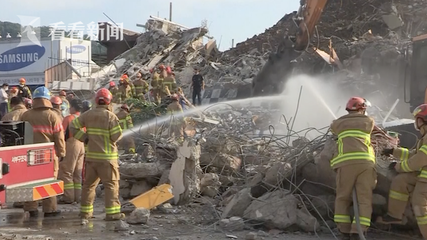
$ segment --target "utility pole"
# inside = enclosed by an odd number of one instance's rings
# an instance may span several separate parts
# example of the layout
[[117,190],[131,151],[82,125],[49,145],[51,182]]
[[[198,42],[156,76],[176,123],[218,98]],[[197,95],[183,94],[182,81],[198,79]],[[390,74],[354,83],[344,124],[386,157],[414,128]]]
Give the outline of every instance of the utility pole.
[[170,2],[169,16],[169,21],[172,22],[172,2]]
[[234,48],[234,39],[232,39],[232,46],[230,47]]

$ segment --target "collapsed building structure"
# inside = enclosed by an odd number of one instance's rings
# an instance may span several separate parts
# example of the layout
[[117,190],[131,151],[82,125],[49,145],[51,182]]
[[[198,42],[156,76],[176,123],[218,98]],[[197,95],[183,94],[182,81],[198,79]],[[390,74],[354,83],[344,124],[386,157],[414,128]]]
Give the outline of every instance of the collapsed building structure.
[[[335,150],[335,143],[325,128],[313,137],[307,137],[309,130],[293,129],[287,125],[287,133],[276,133],[270,128],[284,123],[266,123],[264,128],[272,131],[260,137],[254,133],[253,115],[265,113],[248,105],[217,111],[203,111],[203,117],[211,121],[188,119],[193,124],[186,131],[204,130],[205,135],[187,142],[182,146],[169,143],[162,134],[150,134],[138,131],[133,135],[139,143],[138,156],[122,156],[120,170],[122,176],[120,193],[123,198],[130,199],[162,183],[170,183],[176,188],[174,204],[186,204],[200,195],[211,198],[211,203],[220,214],[211,221],[220,221],[219,225],[229,230],[241,228],[243,219],[263,223],[265,227],[283,230],[298,228],[307,231],[315,231],[322,228],[328,230],[334,227],[332,217],[334,198],[335,178],[329,164]],[[376,119],[381,122],[395,100],[402,99],[392,114],[395,119],[406,116],[410,108],[404,101],[405,70],[408,66],[407,56],[410,52],[410,37],[426,32],[424,18],[427,7],[425,1],[345,1],[331,0],[325,9],[312,41],[315,49],[308,49],[296,62],[296,72],[323,75],[342,89],[351,89],[352,93],[376,99]],[[205,77],[207,87],[203,103],[213,103],[226,100],[250,97],[254,79],[264,66],[272,72],[277,72],[283,59],[277,53],[286,30],[293,27],[295,12],[283,17],[275,26],[225,52],[217,51],[215,40],[209,39],[205,45],[203,41],[208,29],[202,27],[187,29],[175,25],[166,29],[163,24],[156,25],[151,21],[149,30],[138,37],[136,46],[116,58],[116,78],[126,71],[133,77],[140,70],[148,74],[149,70],[159,63],[170,65],[176,74],[179,85],[188,90],[193,68],[198,66]],[[383,148],[397,147],[398,140],[379,128],[372,136],[377,156],[378,185],[374,192],[374,216],[385,214],[388,191],[391,179],[395,173],[387,168],[390,160],[379,155]],[[408,226],[417,226],[409,207],[406,214]],[[113,75],[106,75],[103,83],[108,82]],[[316,53],[317,48],[327,55]],[[173,166],[180,159],[180,167]]]

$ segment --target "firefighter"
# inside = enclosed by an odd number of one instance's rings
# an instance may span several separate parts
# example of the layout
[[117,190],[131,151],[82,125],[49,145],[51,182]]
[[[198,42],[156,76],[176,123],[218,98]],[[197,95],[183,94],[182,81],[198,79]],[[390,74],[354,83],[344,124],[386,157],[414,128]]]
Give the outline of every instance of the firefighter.
[[24,103],[27,109],[31,109],[32,107],[33,102],[32,99],[26,98],[24,99]]
[[[85,172],[82,190],[81,203],[81,213],[82,223],[84,223],[93,216],[93,204],[96,195],[95,189],[101,179],[105,189],[105,209],[107,221],[124,219],[125,215],[121,213],[121,207],[119,199],[119,183],[120,175],[118,169],[118,156],[117,143],[122,137],[122,131],[120,127],[119,120],[115,114],[109,110],[109,106],[113,97],[108,89],[102,87],[96,94],[95,98],[96,108],[88,111],[73,120],[70,129],[75,138],[88,144],[85,159]],[[86,131],[82,130],[86,127]]]
[[129,86],[131,90],[130,97],[136,97],[136,93],[134,84],[131,82],[129,77],[127,73],[123,74],[121,78],[123,79],[125,83]]
[[11,112],[7,113],[6,115],[1,118],[1,121],[19,121],[22,117],[22,116],[27,110],[21,97],[13,97],[10,101],[10,107],[12,108]]
[[92,103],[90,101],[86,100],[82,102],[83,107],[82,108],[82,112],[80,113],[83,113],[91,109],[92,107]]
[[133,84],[135,87],[135,94],[137,99],[144,101],[145,99],[145,95],[148,91],[149,86],[147,82],[144,80],[141,72],[138,72],[136,76],[137,78],[133,83]]
[[109,86],[109,90],[112,94],[113,96],[113,103],[118,103],[120,98],[119,89],[116,85],[114,81],[110,81]]
[[61,119],[61,121],[63,120],[62,109],[62,105],[63,103],[61,98],[57,96],[53,96],[50,100],[52,105],[53,110],[58,114]]
[[[120,125],[123,131],[128,130],[133,128],[133,123],[132,118],[130,114],[130,109],[128,105],[127,104],[123,104],[120,110],[117,114],[117,116],[120,122]],[[135,153],[135,145],[134,140],[132,136],[127,136],[129,137],[124,137],[120,142],[118,146],[123,145],[127,148],[129,153]]]
[[156,102],[158,105],[161,101],[159,87],[160,82],[159,84],[160,75],[157,71],[156,69],[151,69],[150,72],[152,73],[151,80],[151,88],[152,86],[151,92],[155,103]]
[[79,116],[81,111],[83,107],[82,101],[78,99],[73,99],[70,103],[70,112],[71,114],[64,118],[63,122],[62,122],[65,133],[66,149],[67,155],[63,158],[61,160],[59,164],[59,169],[58,178],[64,182],[64,194],[59,202],[59,203],[64,204],[71,204],[75,202],[80,202],[81,191],[82,175],[83,162],[84,158],[84,143],[79,141],[75,139],[69,129],[69,126],[72,121]]
[[8,105],[8,112],[11,111],[10,102],[10,101],[13,97],[18,96],[18,88],[16,87],[12,87],[9,91],[9,93],[8,98],[9,96]]
[[122,103],[128,99],[132,96],[132,90],[127,81],[126,82],[124,78],[121,78],[119,82],[120,82],[119,90],[120,100],[119,102]]
[[389,149],[385,149],[382,154],[388,156],[392,155],[401,161],[395,165],[395,169],[399,173],[392,181],[389,194],[388,209],[388,214],[379,219],[379,222],[386,223],[391,223],[402,224],[403,214],[406,208],[408,201],[411,195],[411,204],[421,233],[424,239],[427,239],[427,104],[422,104],[413,110],[413,115],[415,120],[414,125],[416,130],[420,131],[422,138],[418,141],[416,149],[411,151],[405,148]]
[[[168,87],[169,91],[173,93],[176,93],[177,87],[176,81],[172,71],[170,67],[168,66],[166,69],[166,77],[164,78],[163,85],[164,87]],[[166,91],[165,94],[167,94],[168,93]],[[168,94],[169,96],[170,94],[170,93]]]
[[169,133],[170,137],[173,137],[179,141],[177,142],[181,142],[185,139],[183,139],[184,135],[184,120],[182,116],[178,117],[179,116],[174,116],[175,114],[179,114],[183,112],[183,110],[179,102],[179,96],[176,94],[172,94],[171,98],[172,102],[167,107],[167,109],[168,113],[172,115],[171,124]]
[[162,64],[158,67],[159,73],[159,77],[158,84],[157,88],[159,93],[159,104],[163,98],[164,99],[167,95],[168,96],[167,92],[164,87],[163,82],[164,84],[164,80],[167,76],[167,74],[165,66]]
[[331,166],[336,172],[336,190],[335,211],[334,220],[337,224],[339,230],[343,235],[343,239],[359,239],[357,228],[354,221],[350,216],[350,206],[352,203],[352,196],[353,188],[355,188],[358,200],[360,224],[364,233],[370,225],[372,210],[372,196],[376,183],[375,154],[370,142],[370,137],[371,133],[374,128],[374,120],[366,115],[366,108],[371,104],[364,99],[359,97],[352,97],[348,102],[346,106],[347,114],[333,121],[331,125],[331,131],[337,138],[338,153],[331,161]]
[[[58,172],[58,158],[61,158],[65,156],[66,152],[62,122],[57,113],[52,110],[52,105],[50,101],[51,95],[50,91],[45,87],[39,87],[34,91],[33,108],[25,112],[20,120],[29,122],[33,128],[33,139],[34,143],[41,143],[54,142],[55,146],[54,169],[54,178],[56,179]],[[59,215],[61,213],[57,209],[57,201],[56,196],[49,198],[43,200],[43,207],[44,217],[51,217]],[[36,217],[38,214],[37,208],[39,203],[35,202],[26,202],[24,205],[24,211],[29,211],[31,217]]]
[[31,90],[29,88],[26,84],[26,82],[25,78],[21,78],[19,81],[18,92],[18,96],[22,98],[32,98]]

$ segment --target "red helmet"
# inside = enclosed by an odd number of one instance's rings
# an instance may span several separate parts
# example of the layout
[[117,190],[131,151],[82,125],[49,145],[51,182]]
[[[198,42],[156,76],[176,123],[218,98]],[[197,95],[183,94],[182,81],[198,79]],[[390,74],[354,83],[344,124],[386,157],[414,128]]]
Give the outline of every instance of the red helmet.
[[100,100],[103,100],[104,103],[108,105],[111,101],[113,97],[112,96],[111,92],[107,89],[105,88],[101,88],[103,89],[98,90],[95,97],[95,101],[98,105],[100,102]]
[[114,81],[110,81],[109,86],[112,87],[116,86],[115,82]]
[[27,107],[31,107],[33,102],[32,99],[28,98],[24,98],[24,103]]
[[367,108],[370,104],[366,99],[359,97],[351,97],[347,103],[346,108],[347,111],[354,111],[363,110]]
[[172,73],[172,70],[170,66],[167,66],[166,69],[167,73]]
[[126,79],[128,78],[128,75],[127,74],[123,74],[121,77],[121,78]]
[[164,70],[165,68],[166,67],[162,64],[161,65],[160,64],[158,68],[160,69],[158,70]]
[[152,68],[148,71],[151,73],[155,72],[154,71],[154,68]]
[[24,84],[26,83],[26,79],[24,78],[20,78],[19,83]]
[[129,106],[127,104],[123,104],[121,107],[121,109],[123,109],[129,112],[130,110]]
[[178,100],[179,98],[180,97],[176,94],[172,94],[171,97],[172,100]]
[[420,105],[414,109],[413,114],[414,118],[416,119],[420,118],[427,122],[427,104],[422,104]]
[[63,101],[62,100],[59,96],[52,96],[50,100],[52,104],[61,105]]
[[61,90],[59,95],[62,96],[66,96],[66,91],[65,90]]
[[11,93],[17,93],[18,92],[18,88],[16,87],[12,87],[10,90]]

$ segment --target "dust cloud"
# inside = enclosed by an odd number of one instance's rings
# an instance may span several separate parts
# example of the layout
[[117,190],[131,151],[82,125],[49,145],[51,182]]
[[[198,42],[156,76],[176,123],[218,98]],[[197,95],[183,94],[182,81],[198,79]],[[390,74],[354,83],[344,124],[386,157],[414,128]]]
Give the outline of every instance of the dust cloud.
[[[347,113],[345,110],[345,105],[349,98],[352,96],[351,93],[346,93],[336,85],[319,77],[315,77],[304,75],[300,75],[290,78],[287,82],[283,94],[283,104],[281,104],[281,112],[287,119],[287,121],[295,116],[295,112],[297,111],[293,127],[293,131],[299,131],[308,128],[316,128],[318,129],[328,127],[334,119]],[[319,135],[312,131],[309,138],[315,137]],[[301,86],[302,88],[299,106],[297,107]],[[287,126],[283,126],[280,130],[285,130]]]

